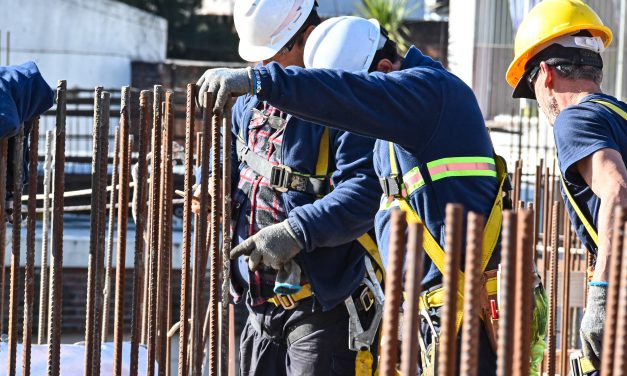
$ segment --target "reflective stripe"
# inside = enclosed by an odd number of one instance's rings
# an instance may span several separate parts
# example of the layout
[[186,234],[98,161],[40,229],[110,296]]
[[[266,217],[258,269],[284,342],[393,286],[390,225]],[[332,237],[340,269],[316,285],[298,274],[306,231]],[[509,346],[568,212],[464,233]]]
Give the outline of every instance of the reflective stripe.
[[[427,167],[432,181],[436,181],[450,177],[476,176],[497,177],[495,162],[493,158],[487,157],[451,157],[444,158],[427,163]],[[418,167],[414,167],[403,176],[403,180],[407,188],[407,194],[410,194],[425,184]]]

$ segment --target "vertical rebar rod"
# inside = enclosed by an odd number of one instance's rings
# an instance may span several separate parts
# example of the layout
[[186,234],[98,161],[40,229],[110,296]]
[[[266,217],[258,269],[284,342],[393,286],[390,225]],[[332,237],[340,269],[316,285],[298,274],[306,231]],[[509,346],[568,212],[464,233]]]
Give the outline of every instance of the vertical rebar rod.
[[128,156],[129,144],[129,136],[131,113],[130,104],[130,88],[127,86],[122,88],[122,93],[120,115],[120,180],[118,198],[118,234],[116,258],[116,275],[115,298],[114,325],[114,353],[113,374],[117,376],[121,375],[122,369],[122,345],[124,329],[124,319],[123,315],[124,301],[125,275],[126,242],[128,218],[129,186],[130,169]]
[[418,334],[420,330],[419,309],[419,302],[423,272],[423,250],[422,246],[423,240],[423,226],[418,223],[412,223],[408,225],[407,259],[406,284],[407,298],[405,306],[403,321],[403,339],[401,353],[401,374],[406,375],[416,375],[417,371],[417,361],[419,357]]
[[139,178],[134,188],[136,200],[135,237],[135,246],[133,280],[133,294],[131,332],[130,371],[130,376],[136,376],[138,372],[138,354],[141,331],[141,325],[140,308],[142,300],[142,280],[144,273],[144,252],[145,244],[144,239],[146,219],[146,189],[145,178],[147,175],[147,164],[146,157],[148,149],[150,129],[149,92],[143,89],[140,94],[139,135],[137,175]]
[[544,191],[544,197],[542,211],[543,209],[543,251],[542,256],[544,268],[541,272],[545,282],[547,279],[547,269],[549,265],[548,258],[548,249],[550,242],[551,208],[551,202],[550,173],[550,169],[547,167],[545,171],[543,187]]
[[[106,204],[107,194],[106,190],[108,173],[109,143],[110,105],[110,93],[104,90],[101,95],[102,99],[100,120],[102,124],[100,128],[101,135],[99,137],[102,144],[100,147],[103,151],[100,155],[101,159],[100,166],[100,177],[99,208],[98,212],[99,216],[98,221],[99,225],[97,233],[97,256],[95,286],[96,293],[94,297],[94,325],[93,334],[94,338],[93,345],[93,376],[98,376],[100,373],[102,332],[103,316],[103,307],[102,294],[104,283],[104,276],[105,272],[104,267],[105,241]],[[114,186],[111,190],[115,190]]]
[[517,211],[517,207],[516,202],[517,204],[520,199],[521,189],[520,185],[521,177],[521,165],[522,161],[518,160],[515,164],[514,174],[513,179],[514,188],[513,195],[513,202],[515,206],[515,211]]
[[[149,326],[148,321],[150,295],[149,290],[149,285],[151,277],[150,261],[151,259],[151,237],[152,205],[153,199],[151,186],[152,182],[152,175],[150,175],[148,169],[152,170],[149,164],[146,170],[146,175],[149,179],[144,179],[144,184],[147,190],[146,194],[145,201],[138,205],[144,210],[146,220],[145,223],[145,230],[143,235],[143,239],[145,251],[145,255],[144,260],[145,270],[143,274],[143,283],[142,306],[141,343],[148,344],[148,330]],[[153,116],[150,112],[151,106],[151,92],[147,90],[146,99],[146,106],[148,109],[148,117]],[[149,145],[147,153],[144,157],[148,162],[152,160],[151,154]],[[151,131],[150,126],[147,133],[150,138]],[[147,199],[149,204],[145,203]]]
[[530,364],[531,322],[533,306],[533,267],[532,262],[533,220],[533,212],[528,210],[520,210],[517,215],[516,246],[516,264],[515,307],[515,319],[513,341],[514,345],[513,354],[513,370],[512,374],[516,376],[529,376]]
[[165,112],[165,103],[162,101],[161,108],[162,115],[161,132],[162,136],[161,151],[160,175],[158,221],[158,230],[157,271],[157,307],[156,318],[157,324],[156,343],[156,360],[159,365],[157,375],[163,375],[163,366],[165,362],[165,343],[164,330],[162,318],[165,317],[165,305],[168,298],[164,296],[165,260],[164,248],[165,234],[164,226],[165,214],[165,205],[164,201],[166,180],[165,155],[167,152],[165,144],[167,136],[165,134],[168,130],[163,128],[167,120],[163,120],[168,116]]
[[102,114],[101,109],[102,94],[103,88],[99,86],[95,88],[93,113],[91,183],[92,193],[91,197],[90,228],[88,266],[87,289],[85,337],[85,359],[84,376],[92,376],[94,372],[93,365],[93,349],[95,320],[94,309],[94,295],[101,293],[96,291],[95,282],[96,278],[97,258],[98,247],[97,246],[98,235],[99,221],[99,210],[105,210],[99,207],[100,203],[100,192],[103,187],[100,186],[100,176],[102,159],[100,155],[103,151],[101,149],[100,128],[102,123],[101,118]]
[[456,372],[457,342],[456,324],[457,318],[459,291],[459,275],[461,260],[461,249],[463,229],[462,230],[463,218],[463,209],[460,205],[448,204],[446,208],[446,245],[445,272],[443,278],[443,286],[445,293],[444,305],[442,308],[440,341],[439,370],[441,375],[446,376],[453,376]]
[[552,207],[551,226],[551,247],[550,258],[549,281],[549,292],[548,290],[549,300],[548,327],[547,342],[547,373],[551,376],[555,374],[556,367],[555,363],[556,343],[556,334],[555,336],[557,301],[557,283],[558,261],[559,255],[558,251],[559,245],[559,231],[558,227],[559,221],[559,202],[554,202]]
[[3,333],[4,312],[5,288],[5,277],[6,233],[7,226],[6,213],[6,179],[8,155],[8,139],[0,139],[0,287],[0,313],[0,333]]
[[62,300],[63,233],[64,193],[65,141],[66,117],[66,81],[58,81],[56,96],[57,109],[56,114],[54,172],[52,226],[51,259],[49,304],[48,337],[49,350],[48,355],[48,367],[47,372],[48,376],[58,376],[60,371],[61,312]]
[[163,92],[161,86],[154,85],[153,104],[152,146],[151,151],[152,159],[151,163],[150,194],[150,249],[149,247],[150,257],[149,286],[148,291],[149,295],[148,318],[148,361],[147,376],[153,376],[156,356],[157,313],[158,257],[158,239],[159,224],[158,220],[159,216],[159,200],[161,153],[161,123],[162,119],[161,104]]
[[49,130],[46,134],[44,151],[45,155],[43,170],[43,189],[44,193],[43,204],[42,234],[41,249],[40,280],[38,330],[38,344],[41,345],[45,342],[46,324],[47,315],[45,314],[48,310],[48,268],[50,213],[50,205],[51,177],[52,143],[54,135],[53,131]]
[[221,352],[220,357],[220,375],[228,376],[229,362],[229,313],[230,295],[229,291],[231,274],[230,270],[231,232],[231,190],[232,144],[231,121],[231,112],[230,103],[224,113],[223,123],[222,170],[222,206],[221,210],[222,214],[222,280],[221,297],[222,305],[220,337]]
[[23,153],[24,125],[13,139],[13,147],[12,164],[13,176],[12,199],[13,203],[12,212],[12,230],[10,288],[9,303],[9,312],[8,375],[13,376],[16,374],[16,355],[18,339],[18,313],[20,290],[19,284],[20,278],[21,231],[22,218],[21,215],[21,200],[23,185],[22,179],[23,175],[22,171]]
[[[610,257],[609,268],[609,284],[607,294],[605,323],[603,341],[602,364],[603,376],[612,376],[614,368],[614,351],[616,344],[617,338],[616,334],[617,316],[619,301],[620,282],[621,278],[627,278],[627,276],[621,276],[621,261],[622,263],[621,251],[623,248],[624,235],[622,231],[625,221],[625,208],[618,206],[614,208],[614,219],[612,228]],[[622,374],[616,374],[617,376]]]
[[[480,312],[481,294],[486,292],[481,289],[482,270],[481,266],[482,260],[484,219],[482,216],[469,212],[467,218],[467,234],[465,258],[465,273],[463,315],[462,329],[460,369],[461,375],[468,376],[476,376],[478,371],[479,340],[480,334],[479,330],[480,324]],[[484,320],[490,320],[490,317],[484,317]]]
[[499,312],[499,328],[497,358],[497,376],[508,376],[512,375],[513,362],[513,347],[514,327],[516,319],[515,314],[516,314],[514,298],[515,297],[516,269],[516,236],[517,214],[510,211],[504,211],[503,216],[501,239],[500,291]]
[[[615,332],[616,334],[616,341],[613,351],[614,355],[613,366],[613,375],[627,375],[627,240],[623,238],[622,243],[621,262],[620,274],[614,279],[610,278],[609,285],[616,284],[619,288],[619,292],[617,297],[618,301]],[[627,222],[623,228],[623,237],[627,234]],[[604,373],[607,367],[602,363]],[[613,259],[619,259],[617,254]]]
[[112,262],[113,258],[113,250],[115,227],[115,213],[118,196],[118,191],[117,187],[119,183],[119,149],[120,127],[116,127],[114,141],[114,150],[112,170],[112,179],[109,206],[109,212],[107,234],[105,276],[103,299],[103,313],[102,340],[105,342],[110,334],[110,319],[111,297],[111,293],[113,274]]
[[188,376],[187,361],[189,329],[189,304],[190,280],[191,242],[193,214],[191,210],[194,180],[193,167],[193,139],[195,132],[195,117],[196,103],[195,99],[196,85],[188,83],[186,95],[186,127],[185,140],[184,183],[183,226],[182,251],[181,282],[180,321],[179,337],[178,376]]
[[397,210],[392,212],[391,221],[391,230],[389,244],[389,254],[388,269],[386,272],[385,295],[381,346],[380,371],[379,375],[384,376],[390,376],[395,375],[398,353],[398,336],[399,312],[401,299],[402,281],[403,262],[406,242],[405,233],[407,225],[404,212]]
[[[194,256],[193,267],[191,270],[191,277],[192,281],[191,286],[191,301],[190,316],[192,321],[190,328],[189,344],[191,351],[188,351],[187,360],[188,360],[187,365],[188,371],[193,367],[192,362],[192,358],[195,359],[195,340],[194,323],[196,315],[195,301],[197,284],[200,280],[196,275],[199,271],[195,265],[198,265],[196,257],[199,251],[201,238],[199,230],[200,228],[200,216],[196,214],[194,215],[193,252]],[[202,132],[197,132],[195,136],[195,164],[196,168],[201,168],[202,148]],[[203,125],[205,120],[205,112],[201,107],[202,113]]]
[[533,202],[535,210],[534,221],[534,235],[533,244],[534,262],[537,262],[537,249],[539,237],[540,217],[542,193],[542,165],[543,161],[540,159],[540,165],[536,165],[534,184],[534,200]]
[[571,247],[571,224],[565,207],[563,213],[564,222],[563,233],[563,247],[564,251],[562,263],[562,301],[561,320],[560,359],[560,375],[567,375],[568,371],[568,345],[569,332],[570,293],[570,279]]
[[30,365],[32,337],[33,310],[34,302],[34,270],[35,248],[36,212],[36,201],[38,178],[37,174],[39,131],[39,118],[35,118],[31,123],[30,137],[29,164],[28,192],[27,237],[25,275],[25,287],[23,320],[22,375],[26,376],[30,376]]

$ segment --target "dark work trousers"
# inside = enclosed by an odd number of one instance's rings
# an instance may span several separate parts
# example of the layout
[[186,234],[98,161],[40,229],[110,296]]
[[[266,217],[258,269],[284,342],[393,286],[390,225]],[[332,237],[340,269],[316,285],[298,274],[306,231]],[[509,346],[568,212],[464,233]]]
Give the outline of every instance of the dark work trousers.
[[[344,303],[325,313],[314,298],[310,297],[299,302],[295,309],[287,310],[268,302],[254,308],[247,304],[250,313],[240,338],[240,370],[242,376],[255,375],[281,376],[289,375],[354,375],[356,352],[348,350],[348,314]],[[314,320],[313,316],[318,316],[315,320],[317,329],[311,333],[304,336],[290,337],[290,344],[287,340],[288,334],[300,325],[307,325]],[[359,311],[361,324],[367,328],[374,313],[374,307],[367,312]],[[376,353],[378,346],[375,341],[372,349],[376,368]],[[262,334],[255,328],[259,326],[250,321],[255,319],[261,326]]]

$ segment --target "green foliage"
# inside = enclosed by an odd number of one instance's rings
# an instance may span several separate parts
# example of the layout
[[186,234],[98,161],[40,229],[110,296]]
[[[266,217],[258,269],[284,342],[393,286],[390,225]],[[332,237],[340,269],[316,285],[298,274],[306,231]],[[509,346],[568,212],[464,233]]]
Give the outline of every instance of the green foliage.
[[356,4],[358,10],[361,16],[367,18],[373,18],[378,20],[381,25],[388,31],[390,39],[397,43],[400,52],[405,53],[408,47],[407,37],[409,36],[409,30],[404,24],[405,19],[418,8],[418,4],[410,0],[362,0],[361,3]]

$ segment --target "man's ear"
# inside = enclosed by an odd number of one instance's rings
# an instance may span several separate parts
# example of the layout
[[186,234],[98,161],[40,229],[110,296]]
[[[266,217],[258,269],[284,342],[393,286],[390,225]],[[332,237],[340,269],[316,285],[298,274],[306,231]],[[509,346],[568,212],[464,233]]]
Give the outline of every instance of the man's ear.
[[311,33],[315,29],[316,25],[310,25],[304,30],[303,35],[302,42],[303,40],[303,48],[307,40]]
[[554,72],[552,67],[550,66],[545,62],[541,62],[540,65],[540,69],[543,74],[544,72],[544,82],[542,82],[542,85],[550,89],[553,87],[554,83],[554,76],[555,72]]
[[387,73],[393,71],[394,67],[392,62],[388,59],[384,59],[386,58],[380,60],[377,64],[376,71]]

